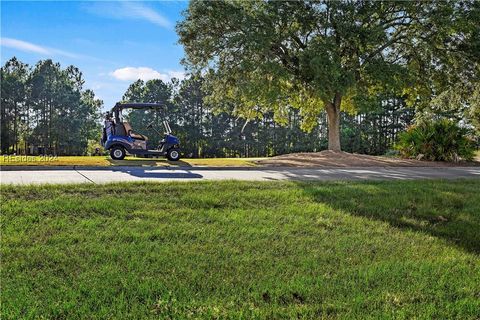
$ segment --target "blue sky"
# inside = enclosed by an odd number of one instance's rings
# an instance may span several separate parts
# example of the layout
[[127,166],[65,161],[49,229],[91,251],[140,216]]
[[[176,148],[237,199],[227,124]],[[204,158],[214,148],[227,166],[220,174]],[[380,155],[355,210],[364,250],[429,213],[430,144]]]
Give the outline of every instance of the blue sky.
[[175,32],[175,24],[181,17],[181,13],[189,3],[177,1],[114,2],[98,1],[79,2],[69,1],[59,2],[1,1],[1,63],[15,56],[24,62],[33,65],[40,59],[50,58],[65,67],[72,64],[80,68],[86,81],[85,88],[93,89],[97,96],[103,100],[107,109],[120,100],[128,85],[139,78],[146,80],[156,78],[168,80],[172,77],[182,78],[184,74],[184,69],[180,62],[184,54],[182,46],[177,44],[178,38]]

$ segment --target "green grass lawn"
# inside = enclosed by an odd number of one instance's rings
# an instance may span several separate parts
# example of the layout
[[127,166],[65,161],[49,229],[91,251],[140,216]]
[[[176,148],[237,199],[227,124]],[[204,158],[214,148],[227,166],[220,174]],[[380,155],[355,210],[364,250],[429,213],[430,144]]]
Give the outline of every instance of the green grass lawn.
[[107,156],[60,156],[56,157],[28,156],[0,156],[0,165],[3,166],[74,166],[216,166],[220,167],[237,166],[243,167],[256,166],[254,160],[261,160],[266,158],[215,158],[193,159],[182,159],[176,162],[170,161],[164,158],[153,158],[149,159],[143,158],[138,158],[131,156],[127,157],[123,160],[113,160]]
[[52,186],[2,186],[1,216],[2,250],[1,283],[1,319],[83,319],[87,318],[130,319],[175,319],[196,318],[263,319],[322,318],[479,319],[480,312],[480,180],[450,181],[428,181],[299,183],[289,182],[209,182]]

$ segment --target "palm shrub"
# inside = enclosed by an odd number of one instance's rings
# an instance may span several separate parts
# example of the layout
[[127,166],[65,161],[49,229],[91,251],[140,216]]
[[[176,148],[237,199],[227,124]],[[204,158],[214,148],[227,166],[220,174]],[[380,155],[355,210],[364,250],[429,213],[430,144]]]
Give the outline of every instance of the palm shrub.
[[420,158],[433,161],[458,161],[459,159],[472,160],[475,152],[475,143],[469,136],[469,130],[460,126],[452,121],[444,119],[438,121],[428,122],[424,122],[410,127],[399,135],[399,139],[396,147],[402,157],[409,158]]

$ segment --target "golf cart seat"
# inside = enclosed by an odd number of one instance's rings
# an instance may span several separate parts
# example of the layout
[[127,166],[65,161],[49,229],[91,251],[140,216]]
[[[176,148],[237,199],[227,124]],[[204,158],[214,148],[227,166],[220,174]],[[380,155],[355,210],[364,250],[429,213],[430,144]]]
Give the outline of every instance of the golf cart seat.
[[128,135],[133,138],[139,140],[143,140],[145,141],[149,139],[145,136],[141,134],[135,133],[132,128],[128,122],[123,122],[124,127],[127,134]]

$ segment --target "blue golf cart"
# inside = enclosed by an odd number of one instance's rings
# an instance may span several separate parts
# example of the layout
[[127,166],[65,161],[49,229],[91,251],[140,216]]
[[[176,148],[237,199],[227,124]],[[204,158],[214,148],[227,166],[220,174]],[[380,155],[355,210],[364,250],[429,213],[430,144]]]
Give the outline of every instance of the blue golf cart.
[[[172,161],[176,161],[180,159],[180,144],[178,138],[173,135],[169,125],[166,121],[162,121],[165,129],[164,137],[155,148],[149,149],[148,137],[134,131],[128,122],[123,121],[122,110],[127,109],[158,109],[164,106],[160,104],[148,103],[117,103],[105,116],[102,140],[102,144],[106,150],[109,150],[111,158],[115,160],[120,160],[124,159],[127,153],[134,155],[139,155],[145,157],[155,157],[164,156]],[[147,128],[151,128],[161,135],[163,135],[154,128],[153,123],[148,124]]]

